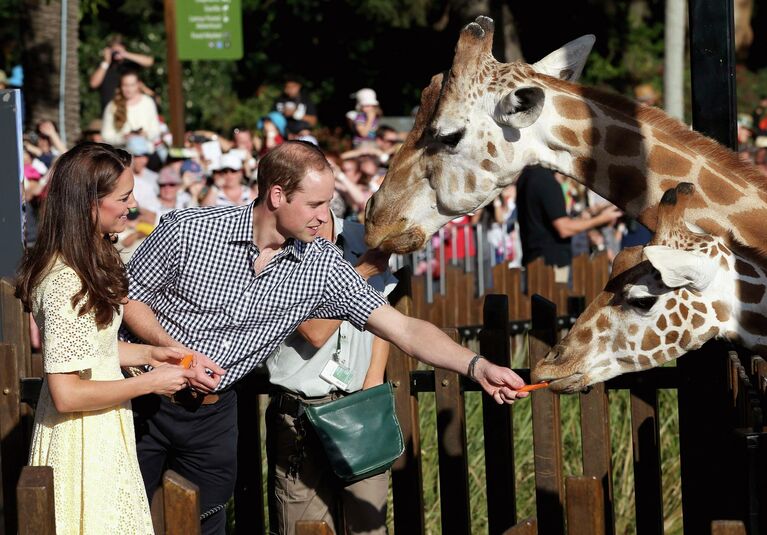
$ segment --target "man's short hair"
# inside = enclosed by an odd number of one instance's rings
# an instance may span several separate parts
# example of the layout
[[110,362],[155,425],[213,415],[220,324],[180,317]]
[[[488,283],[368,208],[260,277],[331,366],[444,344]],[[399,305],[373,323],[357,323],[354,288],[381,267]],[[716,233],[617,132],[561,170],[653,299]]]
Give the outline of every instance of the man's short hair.
[[289,203],[293,193],[301,190],[301,181],[309,171],[315,171],[332,170],[327,160],[321,150],[313,144],[302,141],[287,141],[270,150],[258,163],[258,199],[263,199],[267,197],[272,186],[280,185]]
[[395,133],[396,135],[397,131],[392,127],[387,125],[379,125],[376,131],[376,137],[382,139],[384,138],[387,132]]

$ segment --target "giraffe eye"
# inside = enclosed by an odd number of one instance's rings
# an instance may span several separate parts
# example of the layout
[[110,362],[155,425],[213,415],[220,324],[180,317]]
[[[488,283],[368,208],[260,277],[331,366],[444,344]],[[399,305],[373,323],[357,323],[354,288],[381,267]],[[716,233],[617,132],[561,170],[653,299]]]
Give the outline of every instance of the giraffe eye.
[[465,133],[465,129],[463,128],[454,132],[444,134],[440,133],[435,133],[435,140],[444,145],[451,148],[455,148],[461,140]]
[[631,297],[627,298],[627,303],[631,306],[644,311],[650,310],[655,303],[656,303],[658,298],[654,296],[644,296],[642,297]]

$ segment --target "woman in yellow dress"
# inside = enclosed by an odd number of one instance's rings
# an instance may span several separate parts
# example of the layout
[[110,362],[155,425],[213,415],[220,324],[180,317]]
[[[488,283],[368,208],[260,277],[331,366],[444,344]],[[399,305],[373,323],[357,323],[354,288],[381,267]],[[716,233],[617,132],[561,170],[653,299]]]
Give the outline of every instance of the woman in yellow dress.
[[[181,350],[118,342],[117,334],[128,289],[124,268],[110,236],[125,229],[129,209],[135,206],[130,154],[105,144],[85,143],[60,156],[52,168],[37,241],[25,258],[18,274],[17,295],[32,312],[42,334],[45,378],[36,412],[29,464],[53,466],[57,534],[153,534],[147,498],[137,460],[130,399],[147,393],[172,394],[186,386],[194,371],[178,366]],[[120,366],[154,365],[153,371],[131,378],[123,378]]]

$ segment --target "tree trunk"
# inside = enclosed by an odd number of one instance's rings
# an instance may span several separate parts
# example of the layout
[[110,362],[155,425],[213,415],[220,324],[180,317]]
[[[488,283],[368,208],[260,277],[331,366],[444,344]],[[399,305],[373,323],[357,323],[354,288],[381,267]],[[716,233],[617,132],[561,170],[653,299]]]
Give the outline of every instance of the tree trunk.
[[753,0],[734,0],[734,36],[736,56],[739,60],[744,60],[747,56],[752,43],[754,35],[751,25],[751,20],[753,9]]
[[[25,0],[24,5],[27,31],[24,37],[24,59],[25,71],[24,92],[26,108],[26,125],[33,126],[43,120],[51,120],[57,123],[63,141],[70,147],[80,136],[80,112],[78,55],[79,0],[67,0],[64,7],[62,0]],[[62,59],[62,12],[65,7],[65,47]],[[65,67],[61,69],[63,58]]]
[[664,80],[664,100],[666,113],[678,119],[684,120],[684,64],[687,11],[686,0],[667,0],[665,18],[665,57]]

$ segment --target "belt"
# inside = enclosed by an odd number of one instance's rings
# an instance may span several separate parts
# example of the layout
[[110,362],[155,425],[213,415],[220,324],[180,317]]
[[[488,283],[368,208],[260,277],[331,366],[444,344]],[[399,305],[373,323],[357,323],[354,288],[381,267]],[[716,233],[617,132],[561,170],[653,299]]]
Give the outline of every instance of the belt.
[[305,404],[318,404],[325,403],[346,395],[346,393],[341,391],[334,391],[325,396],[317,397],[305,397],[295,393],[282,390],[278,390],[271,393],[271,402],[278,412],[296,418],[300,417],[303,413],[303,408]]
[[195,410],[202,405],[210,405],[214,404],[220,400],[220,395],[216,393],[207,394],[203,394],[189,388],[186,388],[173,394],[164,396],[171,401],[171,403],[182,406],[190,410]]

